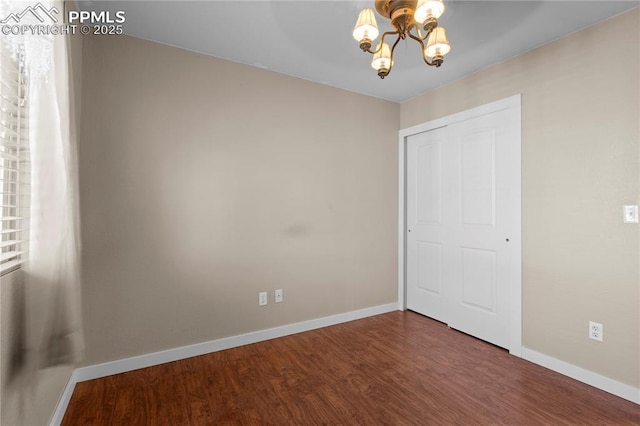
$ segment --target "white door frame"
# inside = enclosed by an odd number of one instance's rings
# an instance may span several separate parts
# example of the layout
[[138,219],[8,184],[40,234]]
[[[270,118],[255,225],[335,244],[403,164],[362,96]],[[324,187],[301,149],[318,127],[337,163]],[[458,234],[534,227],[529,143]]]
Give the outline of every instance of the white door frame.
[[[512,108],[517,110],[518,127],[521,127],[521,94],[513,96],[474,108],[407,128],[399,131],[399,156],[398,241],[398,310],[406,310],[406,173],[407,149],[406,141],[409,136],[424,132],[491,113]],[[522,281],[520,277],[510,294],[510,354],[521,357],[522,341]],[[518,135],[518,146],[521,147],[521,131]],[[521,229],[521,211],[518,223],[518,228]],[[521,267],[521,246],[519,246],[520,256],[520,269]],[[518,235],[517,241],[521,241],[521,235]]]

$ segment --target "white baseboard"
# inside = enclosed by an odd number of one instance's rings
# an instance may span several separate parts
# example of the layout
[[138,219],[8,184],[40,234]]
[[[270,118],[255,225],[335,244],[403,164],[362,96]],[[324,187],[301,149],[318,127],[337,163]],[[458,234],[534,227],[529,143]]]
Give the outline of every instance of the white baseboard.
[[596,373],[524,347],[522,349],[522,358],[534,363],[542,366],[579,381],[640,405],[640,389],[614,380]]
[[119,360],[75,369],[60,400],[50,424],[56,426],[60,424],[65,413],[76,383],[170,362],[245,345],[312,330],[390,312],[400,309],[398,303],[386,304],[311,320],[210,341]]
[[74,370],[71,375],[64,390],[56,407],[56,409],[50,422],[50,426],[59,426],[61,423],[73,393],[75,386],[78,381],[75,376],[76,376],[76,371]]

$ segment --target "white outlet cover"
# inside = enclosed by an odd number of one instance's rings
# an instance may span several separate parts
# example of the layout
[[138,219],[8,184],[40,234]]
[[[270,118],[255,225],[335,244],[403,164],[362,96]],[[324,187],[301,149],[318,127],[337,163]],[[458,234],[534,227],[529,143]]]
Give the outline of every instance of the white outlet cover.
[[603,324],[594,322],[593,321],[589,321],[589,338],[595,340],[602,342],[603,340]]
[[638,205],[625,205],[623,208],[624,217],[623,219],[624,223],[639,223],[638,216]]

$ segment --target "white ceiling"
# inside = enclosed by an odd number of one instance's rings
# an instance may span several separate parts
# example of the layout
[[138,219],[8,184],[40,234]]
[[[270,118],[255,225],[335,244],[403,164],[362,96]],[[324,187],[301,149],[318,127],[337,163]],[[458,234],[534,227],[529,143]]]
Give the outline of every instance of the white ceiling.
[[[76,2],[82,10],[109,11],[124,10],[126,18],[123,28],[126,34],[238,62],[384,99],[400,102],[546,43],[637,6],[640,1],[593,0],[589,1],[471,1],[445,0],[446,11],[439,21],[446,29],[452,48],[441,68],[427,67],[422,61],[417,43],[411,40],[399,44],[394,55],[394,67],[390,75],[381,81],[370,65],[371,55],[362,52],[351,35],[359,9],[373,6],[374,0],[331,1],[323,0],[254,1],[250,0],[220,1],[105,1],[85,0]],[[389,20],[376,16],[381,32],[390,28]]]

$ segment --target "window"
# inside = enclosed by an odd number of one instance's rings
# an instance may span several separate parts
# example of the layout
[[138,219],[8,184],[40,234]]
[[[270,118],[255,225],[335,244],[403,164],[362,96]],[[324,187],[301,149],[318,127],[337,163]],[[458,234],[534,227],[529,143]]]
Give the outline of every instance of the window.
[[28,134],[27,81],[20,65],[0,43],[0,275],[16,269],[27,259],[29,227],[30,173]]

